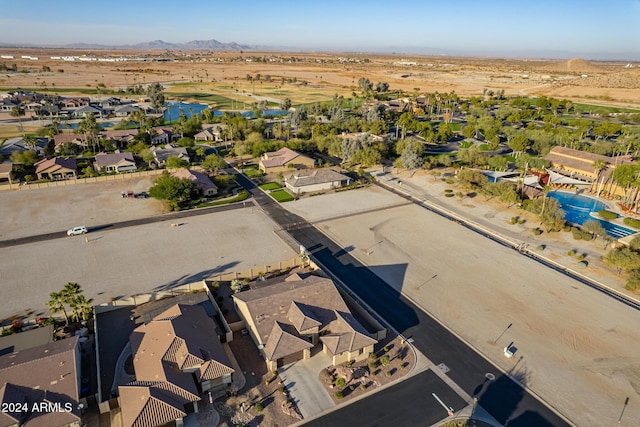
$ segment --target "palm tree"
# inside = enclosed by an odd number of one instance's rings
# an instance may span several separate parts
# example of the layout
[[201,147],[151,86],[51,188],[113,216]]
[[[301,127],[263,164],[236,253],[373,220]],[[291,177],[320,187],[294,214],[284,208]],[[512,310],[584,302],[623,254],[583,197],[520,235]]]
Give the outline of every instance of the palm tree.
[[52,292],[50,295],[50,299],[47,303],[49,310],[54,314],[61,312],[63,313],[65,320],[65,325],[68,325],[69,321],[65,306],[66,298],[62,290],[61,292]]
[[71,299],[70,306],[73,310],[73,314],[72,315],[76,321],[83,320],[87,320],[91,317],[92,311],[92,305],[93,299],[87,299],[83,294],[79,294]]
[[[594,184],[597,184],[598,180],[599,180],[601,171],[606,167],[607,162],[601,159],[598,159],[593,162],[594,173],[596,174],[596,178],[592,184],[592,186],[591,191],[593,191],[594,187],[593,189]],[[600,194],[595,194],[598,195]]]

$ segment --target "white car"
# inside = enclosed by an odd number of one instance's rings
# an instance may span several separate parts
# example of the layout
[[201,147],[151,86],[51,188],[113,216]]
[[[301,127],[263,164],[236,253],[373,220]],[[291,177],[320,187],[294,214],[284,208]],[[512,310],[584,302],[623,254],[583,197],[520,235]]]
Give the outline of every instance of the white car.
[[75,227],[67,231],[67,235],[70,236],[78,235],[87,233],[88,231],[86,226],[77,226],[79,227]]

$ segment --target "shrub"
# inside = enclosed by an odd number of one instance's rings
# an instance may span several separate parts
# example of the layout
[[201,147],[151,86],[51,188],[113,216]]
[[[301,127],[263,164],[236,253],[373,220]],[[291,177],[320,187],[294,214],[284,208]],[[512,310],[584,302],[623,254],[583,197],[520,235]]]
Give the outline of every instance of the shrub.
[[360,389],[364,391],[365,390],[367,389],[367,385],[363,383],[363,384],[360,385]]
[[383,349],[383,350],[385,353],[389,351],[389,347],[387,346],[386,345]]
[[370,371],[374,370],[377,366],[377,364],[374,360],[373,362],[369,362],[368,366]]
[[254,404],[254,409],[258,412],[262,412],[264,409],[263,403],[262,402],[258,402]]
[[518,224],[522,225],[525,224],[526,220],[524,219],[519,219],[518,222]]
[[285,386],[281,386],[277,388],[278,392],[283,393],[284,393],[285,388],[283,387]]
[[390,361],[389,357],[385,355],[380,358],[380,363],[384,366],[385,366],[389,365]]
[[542,234],[543,232],[540,228],[536,228],[532,230],[534,235],[538,236]]
[[461,192],[457,192],[455,193],[456,197],[461,198],[465,197],[463,196],[465,195]]
[[632,218],[624,218],[623,222],[624,222],[625,225],[629,225],[630,226],[637,229],[640,229],[640,220]]
[[444,192],[447,193],[453,193],[453,190],[451,189],[445,189]]
[[455,195],[452,193],[445,193],[445,197],[452,197]]
[[338,391],[335,393],[335,397],[338,399],[342,399],[344,396],[343,392],[342,391]]
[[615,213],[607,210],[602,210],[598,211],[598,213],[601,217],[608,220],[612,220],[617,218],[619,216]]
[[577,228],[573,228],[572,231],[572,233],[574,240],[581,240],[582,238],[582,233]]
[[518,220],[517,217],[511,217],[510,223],[513,225],[514,224],[516,224]]
[[567,252],[567,255],[570,256],[574,256],[576,252],[573,250],[571,250]]
[[582,261],[584,259],[584,255],[581,254],[577,256],[577,260]]
[[269,386],[268,385],[270,384],[270,380],[265,380],[265,385]]
[[581,268],[586,268],[588,266],[588,262],[584,260],[579,262],[578,262],[577,266]]
[[540,251],[544,251],[546,247],[544,244],[540,244],[542,245],[539,245],[535,248]]
[[387,377],[391,377],[392,376],[392,372],[390,371],[386,371],[385,374]]
[[374,360],[377,358],[376,354],[374,352],[370,352],[368,357],[370,358],[368,359]]
[[339,388],[344,388],[346,384],[346,379],[341,377],[336,380],[335,385]]

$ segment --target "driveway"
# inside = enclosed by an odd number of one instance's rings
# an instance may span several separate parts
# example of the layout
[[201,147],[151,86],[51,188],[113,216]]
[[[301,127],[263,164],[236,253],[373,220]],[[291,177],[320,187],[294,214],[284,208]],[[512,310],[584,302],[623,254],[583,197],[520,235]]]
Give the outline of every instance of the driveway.
[[332,399],[328,394],[319,379],[319,375],[322,370],[331,365],[331,359],[321,351],[319,351],[309,359],[299,361],[285,367],[279,368],[278,372],[283,383],[295,400],[299,410],[305,419],[322,412],[333,408],[335,404]]

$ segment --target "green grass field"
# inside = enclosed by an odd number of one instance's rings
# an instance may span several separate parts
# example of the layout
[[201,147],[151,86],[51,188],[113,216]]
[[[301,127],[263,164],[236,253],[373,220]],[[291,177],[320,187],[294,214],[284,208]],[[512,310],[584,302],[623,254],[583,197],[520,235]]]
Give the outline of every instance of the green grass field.
[[294,197],[286,191],[284,190],[278,190],[270,193],[271,196],[277,201],[281,203],[290,201],[294,200]]
[[272,190],[276,190],[283,187],[280,183],[274,182],[268,182],[260,185],[258,186],[262,189],[266,191]]

